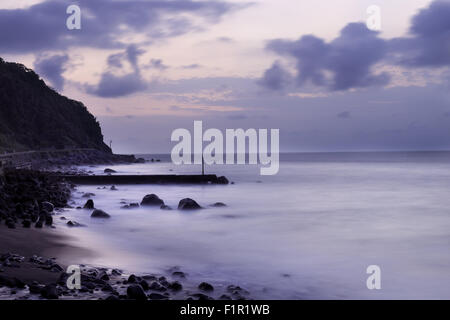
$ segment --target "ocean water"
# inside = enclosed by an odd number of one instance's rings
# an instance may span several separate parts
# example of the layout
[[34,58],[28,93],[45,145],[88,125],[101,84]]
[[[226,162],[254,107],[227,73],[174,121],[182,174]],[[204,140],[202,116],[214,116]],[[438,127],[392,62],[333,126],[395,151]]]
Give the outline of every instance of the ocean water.
[[[87,226],[80,228],[69,228],[60,223],[59,229],[72,236],[75,244],[95,250],[96,256],[87,258],[87,262],[97,265],[112,266],[139,273],[163,271],[178,265],[193,282],[208,281],[214,284],[235,283],[250,291],[253,298],[266,299],[411,299],[424,298],[450,299],[450,152],[406,153],[343,153],[281,154],[280,172],[274,176],[260,176],[258,166],[240,165],[206,166],[206,172],[227,176],[234,185],[119,185],[116,192],[101,186],[78,186],[73,198],[73,205],[83,205],[87,198],[82,198],[83,192],[93,192],[96,207],[108,212],[112,217],[105,220],[90,219],[89,211],[71,209],[62,214]],[[142,174],[199,173],[202,169],[196,165],[175,166],[171,163],[168,155],[145,156],[163,161],[141,164],[109,166],[120,174]],[[149,193],[155,193],[175,210],[168,211],[145,207],[130,210],[120,209],[121,201],[138,202]],[[381,269],[381,290],[369,290],[366,285],[368,265],[378,265]],[[178,201],[186,197],[193,198],[206,209],[190,212],[176,211]],[[104,166],[83,168],[102,175]],[[208,206],[218,201],[226,203],[228,207],[216,208]]]

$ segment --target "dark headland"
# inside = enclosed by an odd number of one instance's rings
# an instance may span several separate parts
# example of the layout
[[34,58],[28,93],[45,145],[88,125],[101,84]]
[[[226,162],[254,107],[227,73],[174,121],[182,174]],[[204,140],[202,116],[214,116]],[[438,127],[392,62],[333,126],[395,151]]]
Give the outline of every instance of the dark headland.
[[141,178],[135,181],[133,176],[118,177],[113,175],[95,176],[84,176],[76,173],[68,176],[62,167],[91,164],[135,163],[144,161],[131,155],[115,155],[104,142],[99,122],[82,103],[63,96],[51,88],[32,70],[20,64],[6,62],[0,58],[0,299],[174,299],[209,299],[213,297],[225,299],[245,299],[248,292],[230,283],[222,292],[216,292],[211,284],[201,283],[186,290],[186,276],[181,270],[174,268],[163,274],[128,275],[113,267],[100,268],[86,264],[82,264],[82,288],[78,290],[68,289],[65,283],[68,275],[65,271],[69,264],[84,263],[95,253],[68,243],[71,235],[62,234],[54,224],[57,215],[67,207],[75,183],[108,183],[107,179],[114,180],[121,179],[128,183],[228,183],[227,178],[213,175],[184,177],[175,175]]

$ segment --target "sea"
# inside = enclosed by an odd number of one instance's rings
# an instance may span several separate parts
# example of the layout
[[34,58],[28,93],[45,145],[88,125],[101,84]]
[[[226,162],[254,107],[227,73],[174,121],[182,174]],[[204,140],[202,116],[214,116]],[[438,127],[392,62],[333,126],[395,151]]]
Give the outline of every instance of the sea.
[[[259,165],[221,165],[205,166],[205,173],[225,176],[234,184],[222,185],[116,185],[117,191],[107,186],[77,185],[71,203],[73,207],[59,214],[85,225],[78,228],[68,228],[61,219],[58,228],[71,237],[73,244],[92,250],[95,254],[85,258],[92,265],[119,268],[129,273],[141,274],[171,270],[176,267],[185,272],[193,283],[204,281],[217,285],[236,284],[249,291],[253,299],[450,299],[450,152],[372,152],[360,153],[345,152],[341,153],[288,153],[280,155],[280,168],[277,175],[261,176]],[[169,155],[138,155],[150,161],[139,164],[107,166],[121,174],[201,174],[201,165],[173,165]],[[173,211],[150,207],[122,209],[124,203],[140,202],[145,194],[157,194]],[[85,193],[94,193],[95,206],[111,215],[111,219],[93,219],[87,210],[74,209],[86,202]],[[186,212],[177,209],[178,201],[187,197],[196,200],[204,209]],[[378,267],[379,288],[368,285],[368,278],[372,276],[370,265]],[[106,166],[84,166],[79,169],[102,175]],[[215,202],[223,202],[227,207],[211,207]]]

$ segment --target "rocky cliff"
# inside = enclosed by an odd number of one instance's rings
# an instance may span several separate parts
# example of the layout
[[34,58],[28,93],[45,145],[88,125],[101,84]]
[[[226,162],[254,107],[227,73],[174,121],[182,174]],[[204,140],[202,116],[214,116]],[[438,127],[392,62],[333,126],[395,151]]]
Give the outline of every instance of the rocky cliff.
[[110,149],[103,141],[103,137],[100,126],[94,117],[81,102],[75,101],[61,95],[46,85],[44,81],[32,70],[20,64],[6,62],[0,58],[0,152],[8,152],[34,150],[56,150],[80,148],[89,148],[111,153]]

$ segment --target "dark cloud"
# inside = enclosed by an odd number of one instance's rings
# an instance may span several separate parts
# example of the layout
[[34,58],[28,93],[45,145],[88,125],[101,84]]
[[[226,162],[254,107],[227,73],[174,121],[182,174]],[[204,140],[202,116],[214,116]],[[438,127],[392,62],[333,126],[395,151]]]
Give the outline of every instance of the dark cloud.
[[64,79],[62,75],[66,70],[67,64],[69,60],[68,55],[64,54],[56,54],[54,55],[43,55],[39,56],[34,63],[34,67],[36,71],[40,76],[49,81],[53,87],[57,90],[62,90],[64,85]]
[[150,67],[151,68],[157,69],[161,71],[168,69],[169,67],[163,63],[162,59],[151,59],[149,68]]
[[116,76],[110,72],[106,72],[102,74],[99,84],[95,85],[96,86],[88,85],[85,86],[87,92],[101,97],[115,97],[126,96],[138,92],[142,91],[146,89],[148,85],[139,73],[131,73],[121,76]]
[[421,10],[418,14],[413,17],[411,26],[409,31],[411,36],[403,38],[397,38],[390,41],[390,46],[394,56],[395,62],[402,65],[413,67],[438,67],[450,65],[450,1],[435,1],[427,8]]
[[[110,55],[107,59],[107,63],[110,68],[103,73],[98,84],[94,85],[84,85],[86,92],[102,97],[118,97],[125,96],[142,91],[148,88],[148,84],[146,81],[141,75],[140,69],[138,61],[139,56],[146,52],[134,45],[131,45],[126,48],[124,52],[117,53]],[[133,71],[124,75],[116,75],[112,72],[111,67],[122,69],[125,62],[128,62]]]
[[[386,52],[386,42],[379,38],[377,32],[369,30],[363,23],[351,23],[342,29],[339,37],[328,43],[321,39],[311,35],[306,35],[295,41],[277,39],[269,42],[267,48],[281,55],[296,59],[296,71],[295,82],[297,86],[311,84],[325,87],[331,90],[346,90],[352,88],[386,84],[390,80],[386,73],[374,74],[372,68],[382,60]],[[275,63],[271,68],[266,71],[261,83],[271,89],[282,89],[286,84],[287,72]]]
[[[279,39],[268,42],[267,49],[292,59],[296,62],[295,79],[292,83],[299,87],[309,85],[324,87],[330,90],[345,90],[356,88],[385,85],[391,80],[387,73],[377,73],[374,67],[380,63],[414,67],[441,67],[450,65],[450,2],[439,0],[432,3],[413,17],[409,32],[411,36],[385,40],[378,38],[378,32],[369,30],[363,23],[351,23],[342,29],[339,37],[328,43],[321,39],[312,35],[306,35],[295,41]],[[273,90],[280,90],[288,86],[286,72],[278,65],[274,64],[270,69],[266,70],[259,84]]]
[[[119,1],[101,0],[79,0],[75,2],[81,7],[82,26],[81,30],[67,30],[65,22],[68,16],[66,9],[74,1],[65,1],[50,0],[22,9],[0,10],[0,51],[10,53],[24,53],[56,49],[64,49],[69,47],[78,46],[101,48],[118,48],[125,47],[122,37],[130,33],[143,34],[147,42],[157,38],[171,37],[199,29],[202,23],[216,23],[224,14],[244,6],[227,3],[223,1],[196,1],[190,0],[156,1],[124,0]],[[204,22],[198,22],[199,18]]]
[[271,68],[265,71],[263,76],[259,83],[263,86],[270,89],[275,90],[281,90],[291,81],[291,77],[289,73],[285,70],[283,68],[278,62],[274,62]]

